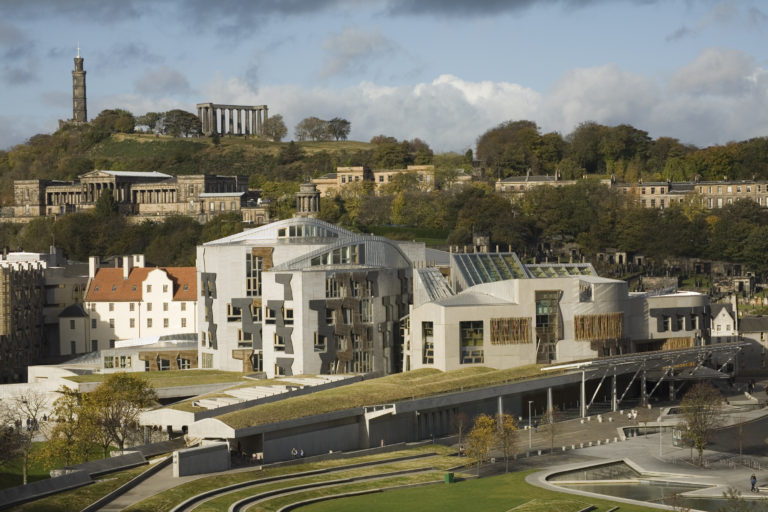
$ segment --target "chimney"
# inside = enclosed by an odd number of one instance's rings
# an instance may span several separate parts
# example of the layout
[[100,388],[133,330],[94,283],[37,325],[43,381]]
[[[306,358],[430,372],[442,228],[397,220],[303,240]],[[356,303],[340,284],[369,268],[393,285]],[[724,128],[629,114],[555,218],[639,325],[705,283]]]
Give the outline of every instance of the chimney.
[[100,261],[98,256],[93,256],[89,257],[89,278],[94,278],[95,274],[99,267]]
[[133,267],[133,262],[131,257],[129,256],[123,256],[123,279],[125,280],[129,278],[130,272]]
[[134,254],[133,257],[133,266],[136,268],[144,268],[145,266],[145,258],[143,254]]

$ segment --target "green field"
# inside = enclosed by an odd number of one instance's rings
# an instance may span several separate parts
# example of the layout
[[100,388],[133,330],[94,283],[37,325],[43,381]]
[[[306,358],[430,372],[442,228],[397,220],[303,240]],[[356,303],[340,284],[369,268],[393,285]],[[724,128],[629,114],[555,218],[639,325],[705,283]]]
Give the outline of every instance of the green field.
[[[196,370],[177,370],[150,372],[137,372],[136,375],[148,380],[153,387],[158,388],[224,383],[237,383],[243,381],[243,377],[248,374],[240,372],[231,372],[216,370]],[[103,382],[107,378],[109,374],[89,374],[76,376],[66,377],[69,380],[78,383]]]
[[[505,512],[513,510],[517,512],[575,512],[591,505],[595,505],[598,512],[604,512],[615,506],[616,503],[547,490],[527,484],[524,479],[531,471],[511,473],[482,479],[461,481],[453,484],[441,484],[417,488],[386,491],[386,494],[376,493],[315,503],[298,509],[302,512],[387,512],[395,510],[417,510],[421,512],[466,511],[476,510],[486,512]],[[623,504],[619,507],[621,512],[648,512],[658,509]]]

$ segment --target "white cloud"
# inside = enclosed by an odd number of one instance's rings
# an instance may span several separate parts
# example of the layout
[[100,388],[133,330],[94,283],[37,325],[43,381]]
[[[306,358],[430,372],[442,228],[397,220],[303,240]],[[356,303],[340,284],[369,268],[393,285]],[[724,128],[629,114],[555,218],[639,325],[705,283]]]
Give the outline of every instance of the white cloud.
[[338,33],[329,35],[323,43],[325,54],[320,75],[323,79],[342,74],[365,74],[370,64],[377,59],[391,57],[400,51],[397,44],[375,31],[363,30],[353,27],[347,27]]
[[679,69],[673,76],[670,83],[672,88],[682,93],[697,94],[716,94],[727,95],[743,93],[749,87],[748,78],[754,73],[755,67],[752,58],[738,51],[720,48],[710,48],[705,50],[691,63]]
[[190,86],[185,76],[178,71],[168,66],[160,66],[146,69],[140,78],[136,80],[134,84],[136,92],[141,94],[159,97],[160,96],[172,94],[179,95],[187,95],[190,91]]

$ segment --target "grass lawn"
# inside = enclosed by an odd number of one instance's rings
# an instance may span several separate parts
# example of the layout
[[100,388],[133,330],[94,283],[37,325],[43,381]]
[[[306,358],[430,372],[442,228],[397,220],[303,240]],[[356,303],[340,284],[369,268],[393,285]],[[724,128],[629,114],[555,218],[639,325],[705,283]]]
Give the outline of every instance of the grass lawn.
[[[299,508],[303,512],[355,512],[363,510],[367,512],[386,512],[394,510],[417,510],[421,512],[436,512],[466,510],[481,510],[485,512],[504,512],[512,510],[516,512],[575,512],[589,505],[596,505],[598,511],[605,511],[613,507],[616,503],[546,490],[528,484],[523,480],[531,471],[508,474],[476,480],[468,480],[455,483],[388,491],[384,494],[378,493],[349,498],[329,500]],[[650,512],[658,509],[621,504],[620,508],[621,512]]]
[[[41,454],[44,443],[34,443],[28,467],[28,482],[30,483],[49,478],[51,469],[62,467],[66,465],[63,460],[54,460],[49,464],[41,460]],[[0,489],[22,485],[23,483],[22,468],[22,459],[18,458],[0,467]],[[90,460],[102,459],[103,455],[102,448],[94,445],[90,454]]]
[[[361,462],[382,460],[424,453],[439,453],[442,457],[430,459],[430,463],[442,467],[449,454],[453,453],[452,449],[438,445],[426,445],[420,447],[394,452],[372,455],[350,459],[340,459],[280,467],[263,470],[256,470],[244,472],[219,474],[195,480],[162,492],[126,509],[126,512],[164,512],[169,510],[186,499],[211,489],[215,489],[242,482],[304,471],[337,467]],[[423,459],[419,462],[401,464],[412,464],[427,465]],[[324,477],[329,480],[337,477],[332,474]],[[405,465],[401,467],[414,467]]]
[[[218,419],[235,428],[239,428],[270,423],[368,405],[384,404],[393,402],[494,385],[541,376],[540,365],[529,365],[507,370],[496,370],[484,367],[473,367],[447,372],[431,369],[422,369],[359,382],[302,396],[290,398],[272,403],[264,404],[222,415]],[[554,375],[550,371],[547,376]]]
[[[188,386],[231,382],[235,383],[243,380],[245,373],[239,372],[231,372],[215,370],[170,370],[168,371],[146,372],[137,372],[134,374],[147,380],[151,385],[156,388]],[[77,383],[102,382],[107,378],[109,374],[91,374],[67,377],[67,379]]]
[[13,511],[26,512],[79,512],[92,503],[121,486],[148,469],[151,466],[145,465],[135,468],[103,476],[98,479],[92,484],[37,500],[14,508]]

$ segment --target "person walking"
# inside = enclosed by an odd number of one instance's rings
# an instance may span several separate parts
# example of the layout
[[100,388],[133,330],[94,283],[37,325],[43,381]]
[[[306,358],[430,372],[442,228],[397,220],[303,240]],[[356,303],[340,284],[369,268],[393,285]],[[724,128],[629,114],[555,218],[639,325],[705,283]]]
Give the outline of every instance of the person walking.
[[757,487],[757,482],[755,474],[753,473],[750,478],[751,490],[751,492],[758,492]]

